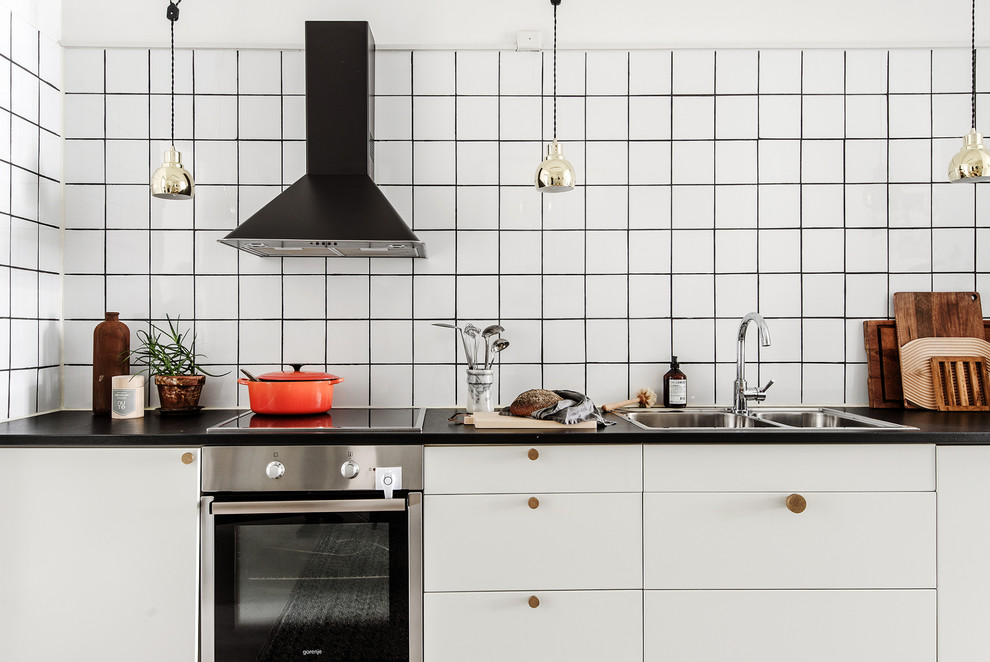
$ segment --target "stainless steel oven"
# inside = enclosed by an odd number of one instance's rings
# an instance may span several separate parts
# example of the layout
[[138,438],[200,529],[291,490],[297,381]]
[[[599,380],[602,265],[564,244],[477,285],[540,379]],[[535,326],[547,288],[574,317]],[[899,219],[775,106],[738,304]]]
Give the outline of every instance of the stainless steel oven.
[[340,445],[260,446],[210,446],[203,448],[203,495],[201,505],[201,661],[206,662],[287,662],[291,661],[346,662],[422,662],[422,446],[344,446]]

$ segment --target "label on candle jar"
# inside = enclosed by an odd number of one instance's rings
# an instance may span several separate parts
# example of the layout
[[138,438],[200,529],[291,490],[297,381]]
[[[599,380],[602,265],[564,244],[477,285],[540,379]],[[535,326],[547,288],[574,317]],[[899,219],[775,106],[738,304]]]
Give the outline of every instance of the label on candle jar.
[[111,418],[132,418],[143,417],[144,413],[143,405],[144,401],[144,377],[140,375],[120,375],[112,377],[111,405]]

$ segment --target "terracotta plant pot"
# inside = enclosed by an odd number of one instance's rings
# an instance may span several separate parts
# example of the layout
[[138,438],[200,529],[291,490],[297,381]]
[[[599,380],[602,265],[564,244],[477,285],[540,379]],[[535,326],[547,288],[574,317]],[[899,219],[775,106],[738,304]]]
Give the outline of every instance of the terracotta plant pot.
[[206,375],[157,375],[154,380],[157,386],[162,409],[173,410],[190,409],[196,407],[199,401]]

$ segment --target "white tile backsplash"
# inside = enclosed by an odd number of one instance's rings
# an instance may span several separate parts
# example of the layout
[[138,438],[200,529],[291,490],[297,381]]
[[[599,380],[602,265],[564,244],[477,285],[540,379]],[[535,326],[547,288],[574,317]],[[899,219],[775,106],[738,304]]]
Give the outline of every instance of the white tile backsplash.
[[[167,137],[167,50],[67,49],[65,60],[65,279],[46,272],[28,282],[18,273],[18,305],[34,310],[32,360],[0,383],[35,388],[33,399],[11,393],[0,405],[21,412],[51,401],[46,360],[54,356],[39,321],[54,313],[46,291],[64,285],[66,329],[86,335],[110,304],[139,320],[167,313],[193,317],[211,364],[273,366],[299,352],[349,380],[337,404],[455,404],[463,400],[462,351],[453,332],[430,326],[436,320],[505,325],[512,346],[499,360],[499,401],[533,386],[586,389],[598,403],[621,398],[635,386],[658,381],[675,352],[692,380],[692,404],[726,403],[734,359],[733,328],[744,313],[757,309],[769,319],[775,345],[761,351],[760,379],[776,378],[771,402],[862,403],[866,397],[860,321],[889,316],[890,293],[907,289],[970,288],[989,281],[979,190],[943,184],[941,170],[968,128],[968,78],[958,71],[969,55],[965,50],[795,50],[563,51],[558,56],[557,135],[577,172],[579,188],[565,195],[539,195],[530,182],[553,131],[552,64],[550,52],[466,51],[380,51],[376,57],[376,180],[428,247],[428,260],[285,260],[256,258],[215,242],[304,172],[302,52],[298,50],[178,50],[176,129],[185,162],[193,164],[199,191],[193,204],[149,202],[144,182]],[[39,83],[21,69],[12,80],[16,121],[11,160],[46,172],[37,128]],[[13,169],[15,266],[38,269],[39,261],[18,247],[38,244],[38,180]],[[62,379],[86,381],[84,344],[67,346]],[[217,386],[210,405],[238,404],[237,389]]]

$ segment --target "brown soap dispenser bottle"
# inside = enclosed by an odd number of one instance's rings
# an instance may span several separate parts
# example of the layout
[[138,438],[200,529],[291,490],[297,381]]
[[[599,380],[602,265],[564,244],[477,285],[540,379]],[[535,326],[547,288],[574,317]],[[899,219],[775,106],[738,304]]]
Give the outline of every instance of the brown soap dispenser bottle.
[[125,375],[130,373],[129,347],[130,335],[128,327],[119,320],[119,312],[105,312],[105,321],[98,324],[94,330],[93,357],[93,414],[109,415],[111,410],[112,376]]
[[679,408],[686,407],[687,403],[687,376],[680,370],[677,356],[672,356],[672,360],[670,366],[671,369],[663,376],[663,393],[664,407],[671,408]]

